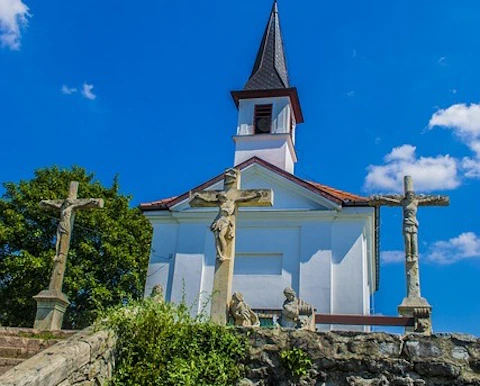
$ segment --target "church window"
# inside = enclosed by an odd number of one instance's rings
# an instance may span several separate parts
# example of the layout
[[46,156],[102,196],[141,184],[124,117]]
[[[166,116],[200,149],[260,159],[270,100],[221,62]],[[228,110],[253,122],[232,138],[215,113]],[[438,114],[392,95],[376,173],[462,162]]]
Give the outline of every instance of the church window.
[[259,134],[270,133],[271,129],[272,119],[272,104],[267,104],[263,105],[255,105],[254,118],[254,126],[255,134]]

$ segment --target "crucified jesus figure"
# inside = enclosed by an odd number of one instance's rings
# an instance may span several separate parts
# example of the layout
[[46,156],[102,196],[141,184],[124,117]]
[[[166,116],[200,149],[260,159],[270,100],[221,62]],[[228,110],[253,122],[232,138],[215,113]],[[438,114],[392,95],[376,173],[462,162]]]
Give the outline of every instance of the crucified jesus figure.
[[254,192],[242,195],[243,196],[235,195],[229,197],[228,192],[217,192],[214,197],[204,196],[199,192],[193,193],[192,198],[197,198],[207,203],[218,203],[219,207],[219,211],[215,219],[210,226],[210,230],[214,233],[215,237],[216,255],[219,260],[223,261],[230,258],[227,254],[227,246],[235,237],[235,231],[233,218],[238,203],[245,203],[257,198],[262,197],[262,193],[259,191],[254,191]]
[[412,178],[409,176],[404,176],[404,196],[400,195],[380,195],[372,196],[369,201],[370,205],[375,206],[385,205],[388,206],[402,206],[403,210],[403,230],[405,250],[405,254],[407,266],[407,296],[420,296],[418,268],[418,228],[419,224],[416,215],[419,206],[449,206],[449,197],[436,195],[434,196],[418,195],[414,193]]
[[273,192],[268,189],[260,189],[244,190],[240,189],[240,171],[236,169],[227,169],[224,175],[224,187],[223,191],[212,190],[190,193],[190,207],[218,207],[218,213],[209,228],[214,233],[216,257],[214,280],[212,294],[211,320],[220,324],[226,324],[227,320],[228,306],[231,300],[235,253],[236,219],[239,206],[258,207],[273,206]]
[[75,215],[75,211],[79,209],[98,208],[103,208],[104,204],[103,199],[87,198],[89,199],[77,199],[78,186],[78,182],[72,181],[70,187],[68,198],[64,200],[43,200],[38,204],[43,208],[54,209],[60,211],[60,220],[57,227],[56,242],[56,250],[54,258],[54,266],[49,287],[49,290],[61,292],[66,263],[66,258],[68,254]]

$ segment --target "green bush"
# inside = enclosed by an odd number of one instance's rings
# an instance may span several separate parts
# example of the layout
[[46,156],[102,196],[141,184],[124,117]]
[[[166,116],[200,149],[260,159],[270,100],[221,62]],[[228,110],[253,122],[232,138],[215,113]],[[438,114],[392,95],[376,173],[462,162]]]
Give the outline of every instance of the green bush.
[[282,351],[280,355],[281,360],[282,364],[288,371],[292,376],[302,376],[307,375],[313,364],[307,353],[300,349],[294,347],[294,348],[287,350]]
[[170,303],[155,303],[150,298],[129,306],[111,310],[101,324],[113,330],[117,336],[117,352],[115,373],[110,385],[118,386],[167,385],[186,386],[212,386],[233,385],[240,376],[240,369],[237,363],[245,355],[247,346],[246,340],[235,333],[232,328],[204,322],[199,318],[191,318],[188,307],[184,304],[177,305]]

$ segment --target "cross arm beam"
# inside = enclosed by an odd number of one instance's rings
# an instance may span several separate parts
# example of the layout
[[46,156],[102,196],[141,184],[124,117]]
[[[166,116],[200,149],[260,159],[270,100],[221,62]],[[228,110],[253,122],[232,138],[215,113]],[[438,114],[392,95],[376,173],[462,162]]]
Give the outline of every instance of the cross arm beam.
[[189,203],[191,207],[218,207],[218,200],[217,196],[220,191],[212,190],[210,191],[194,192],[190,192],[190,196]]
[[379,206],[383,205],[390,206],[401,206],[402,202],[403,196],[399,195],[374,195],[369,198],[369,205],[372,206]]
[[76,199],[73,204],[74,208],[77,209],[82,209],[99,208],[103,208],[104,206],[104,200],[102,199],[90,198],[88,199]]
[[64,201],[64,200],[59,199],[61,200],[44,200],[40,201],[39,206],[44,209],[60,209]]
[[449,206],[450,202],[449,197],[447,196],[443,196],[437,195],[435,196],[417,195],[418,205],[423,206]]
[[239,197],[237,199],[238,206],[261,207],[273,206],[273,191],[269,189],[252,189],[250,190],[244,190],[240,191]]

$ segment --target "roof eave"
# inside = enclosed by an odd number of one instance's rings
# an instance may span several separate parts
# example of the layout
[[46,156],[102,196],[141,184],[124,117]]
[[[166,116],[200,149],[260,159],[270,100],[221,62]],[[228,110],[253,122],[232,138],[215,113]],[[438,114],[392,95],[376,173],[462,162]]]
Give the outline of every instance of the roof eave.
[[297,87],[291,87],[289,88],[271,89],[255,90],[251,90],[231,91],[232,97],[238,109],[240,100],[246,99],[263,98],[276,97],[280,97],[285,96],[290,98],[290,99],[295,117],[296,123],[303,123],[304,119],[297,90]]

